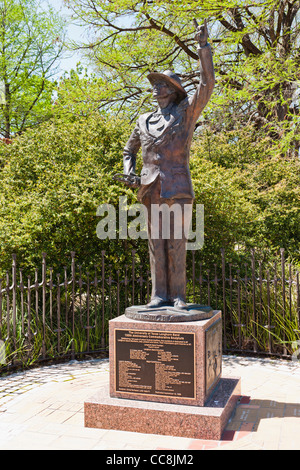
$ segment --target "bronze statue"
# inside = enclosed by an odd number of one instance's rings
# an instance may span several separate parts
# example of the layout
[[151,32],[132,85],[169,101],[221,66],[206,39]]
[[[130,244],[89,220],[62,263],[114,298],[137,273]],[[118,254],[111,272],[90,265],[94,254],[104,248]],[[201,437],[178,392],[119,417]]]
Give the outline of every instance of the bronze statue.
[[[189,97],[184,89],[178,76],[169,70],[162,73],[152,72],[147,77],[152,85],[154,98],[159,105],[155,111],[141,115],[124,149],[124,176],[126,184],[131,185],[129,178],[133,178],[133,186],[137,187],[135,175],[136,156],[141,146],[142,150],[143,165],[139,183],[138,198],[147,209],[148,217],[148,233],[152,286],[152,296],[147,308],[152,309],[170,305],[183,310],[187,309],[186,300],[186,239],[184,235],[179,239],[174,237],[175,225],[171,219],[171,234],[169,239],[151,237],[154,228],[151,219],[151,205],[167,203],[170,208],[176,203],[182,207],[187,204],[192,205],[194,196],[189,168],[189,155],[192,138],[196,123],[202,111],[208,102],[214,87],[215,80],[211,49],[207,42],[208,32],[206,20],[201,27],[195,22],[197,27],[195,39],[198,43],[197,49],[201,66],[199,86],[193,96]],[[182,225],[191,223],[191,210],[189,216],[185,215]]]

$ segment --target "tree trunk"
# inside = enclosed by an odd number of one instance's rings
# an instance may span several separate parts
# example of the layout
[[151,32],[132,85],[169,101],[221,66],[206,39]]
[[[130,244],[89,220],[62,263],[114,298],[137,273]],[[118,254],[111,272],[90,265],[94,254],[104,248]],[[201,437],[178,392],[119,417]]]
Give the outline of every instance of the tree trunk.
[[4,107],[5,127],[5,138],[10,139],[11,126],[10,115],[11,96],[10,91],[10,85],[7,83],[5,83],[5,102]]

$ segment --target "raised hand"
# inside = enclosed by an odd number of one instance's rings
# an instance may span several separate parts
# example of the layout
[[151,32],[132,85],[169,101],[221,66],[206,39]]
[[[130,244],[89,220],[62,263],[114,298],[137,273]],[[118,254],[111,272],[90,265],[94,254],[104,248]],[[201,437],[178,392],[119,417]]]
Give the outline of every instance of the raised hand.
[[196,31],[195,40],[199,43],[200,47],[204,47],[207,43],[207,40],[209,36],[208,31],[207,25],[207,21],[205,18],[203,26],[202,24],[200,27],[195,19],[194,20],[194,24],[196,28]]

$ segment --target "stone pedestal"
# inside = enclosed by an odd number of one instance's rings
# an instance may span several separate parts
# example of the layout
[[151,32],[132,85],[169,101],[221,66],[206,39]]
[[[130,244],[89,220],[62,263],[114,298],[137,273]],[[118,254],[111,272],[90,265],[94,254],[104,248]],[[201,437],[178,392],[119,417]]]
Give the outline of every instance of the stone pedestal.
[[155,434],[198,439],[205,439],[220,440],[224,429],[240,395],[240,380],[235,378],[221,378],[214,392],[204,407],[173,404],[114,398],[110,397],[108,385],[100,389],[98,394],[85,403],[85,427],[128,431],[149,434]]
[[109,337],[110,351],[110,396],[115,397],[167,403],[177,403],[198,406],[203,406],[211,391],[221,377],[222,357],[222,335],[221,312],[215,311],[211,319],[190,322],[174,323],[145,322],[132,320],[123,315],[111,321]]
[[178,322],[155,322],[134,320],[124,315],[109,321],[110,368],[109,384],[101,389],[97,395],[85,403],[85,426],[90,427],[121,430],[206,439],[220,439],[223,431],[240,395],[240,378],[222,378],[222,324],[220,311],[213,311],[212,316],[205,320]]

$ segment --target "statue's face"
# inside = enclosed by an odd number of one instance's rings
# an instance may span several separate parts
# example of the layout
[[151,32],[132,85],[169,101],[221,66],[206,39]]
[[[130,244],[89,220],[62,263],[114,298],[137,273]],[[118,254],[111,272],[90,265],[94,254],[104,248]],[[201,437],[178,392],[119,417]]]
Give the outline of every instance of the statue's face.
[[175,88],[170,87],[166,82],[162,81],[158,81],[153,84],[153,96],[155,99],[159,99],[168,98],[169,96],[174,94],[174,100],[176,97],[176,93],[174,89]]

